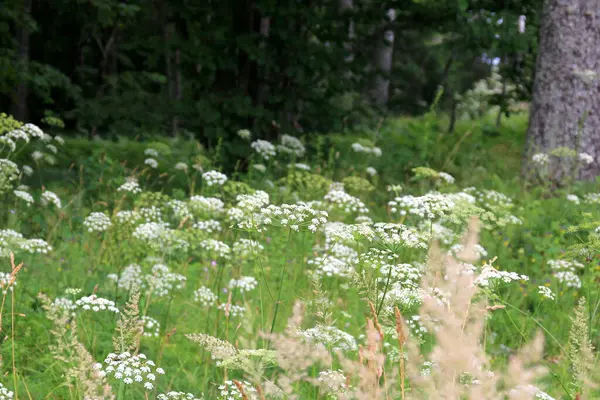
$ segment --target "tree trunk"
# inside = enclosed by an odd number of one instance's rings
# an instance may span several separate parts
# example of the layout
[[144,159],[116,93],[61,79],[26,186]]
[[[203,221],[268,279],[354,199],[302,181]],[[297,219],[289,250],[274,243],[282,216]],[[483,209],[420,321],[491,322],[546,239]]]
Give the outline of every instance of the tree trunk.
[[[594,162],[589,165],[582,165],[577,178],[584,179],[594,178],[600,174],[600,82],[598,75],[600,69],[600,2],[596,0],[546,0],[541,22],[539,47],[529,125],[524,174],[534,165],[530,161],[533,154],[541,152],[547,153],[558,147],[568,147],[579,152],[585,152],[594,157]],[[573,163],[552,157],[551,170],[557,171],[556,180],[563,180]]]
[[[348,40],[344,42],[344,48],[346,51],[345,62],[350,63],[354,60],[354,56],[352,43],[354,39],[355,35],[354,22],[351,16],[348,20],[347,32],[347,36]],[[340,4],[339,8],[341,13],[351,13],[353,9],[353,0],[340,0]]]
[[374,57],[375,74],[371,93],[374,103],[381,106],[385,106],[389,99],[389,91],[390,81],[389,77],[392,69],[394,38],[394,32],[391,27],[391,23],[395,18],[395,10],[391,9],[388,12],[388,21],[386,21],[386,26],[383,32],[383,37],[379,39],[375,50]]
[[[27,117],[27,100],[29,92],[27,81],[28,77],[29,55],[29,45],[30,33],[27,21],[25,21],[22,26],[18,26],[16,30],[17,54],[17,64],[20,70],[19,81],[16,86],[11,107],[11,113],[18,121],[25,121]],[[23,0],[22,9],[24,15],[27,19],[31,13],[32,0]]]

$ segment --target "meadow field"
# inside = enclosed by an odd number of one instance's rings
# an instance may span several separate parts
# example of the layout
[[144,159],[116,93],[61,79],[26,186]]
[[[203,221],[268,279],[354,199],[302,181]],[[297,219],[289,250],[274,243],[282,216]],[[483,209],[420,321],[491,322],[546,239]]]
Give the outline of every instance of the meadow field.
[[[459,125],[453,135],[440,134],[443,124],[437,116],[389,120],[376,131],[298,137],[282,135],[273,143],[256,138],[251,131],[239,131],[235,143],[220,143],[212,150],[191,139],[161,137],[154,140],[68,138],[56,128],[21,123],[4,114],[0,118],[0,192],[2,196],[0,239],[2,301],[0,308],[0,399],[580,399],[598,398],[596,369],[599,307],[600,194],[595,183],[570,180],[558,188],[550,183],[546,166],[551,157],[566,158],[584,166],[590,156],[567,149],[535,156],[535,167],[524,180],[520,168],[527,115],[515,115],[496,129],[491,119]],[[250,158],[231,160],[224,145],[246,149]]]

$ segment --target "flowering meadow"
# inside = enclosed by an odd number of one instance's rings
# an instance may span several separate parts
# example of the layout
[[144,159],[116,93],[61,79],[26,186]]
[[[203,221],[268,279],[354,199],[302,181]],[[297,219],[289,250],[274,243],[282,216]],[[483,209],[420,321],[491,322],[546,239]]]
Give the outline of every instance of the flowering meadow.
[[423,164],[400,165],[395,153],[408,150],[384,135],[350,135],[325,144],[283,134],[274,142],[259,139],[249,130],[238,131],[237,141],[251,154],[246,162],[225,160],[219,147],[210,150],[185,139],[130,143],[120,148],[114,142],[68,139],[3,115],[0,119],[0,193],[5,201],[1,213],[0,399],[505,399],[597,398],[596,351],[598,332],[600,223],[596,219],[600,197],[591,184],[553,187],[547,160],[560,156],[576,165],[589,162],[591,156],[566,150],[535,156],[529,184],[493,167],[494,153],[464,160],[454,144],[433,154],[427,143],[414,152]]

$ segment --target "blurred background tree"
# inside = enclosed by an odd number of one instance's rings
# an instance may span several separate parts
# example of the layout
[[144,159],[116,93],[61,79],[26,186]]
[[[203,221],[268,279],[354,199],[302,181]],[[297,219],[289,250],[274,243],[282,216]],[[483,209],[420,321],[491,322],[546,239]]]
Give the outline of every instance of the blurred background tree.
[[[512,109],[508,106],[531,96],[541,0],[280,0],[4,0],[0,5],[0,108],[12,112],[19,120],[36,121],[49,114],[64,118],[68,130],[90,135],[189,134],[212,146],[222,137],[229,153],[235,155],[235,132],[243,127],[253,130],[259,136],[270,140],[282,132],[338,132],[378,120],[382,115],[413,115],[425,112],[443,88],[437,107],[451,114],[449,132],[453,130],[454,121],[468,111],[459,104],[468,102],[464,96],[485,95],[487,103],[499,106],[498,120]],[[493,75],[499,86],[484,93],[472,93],[479,83]]]

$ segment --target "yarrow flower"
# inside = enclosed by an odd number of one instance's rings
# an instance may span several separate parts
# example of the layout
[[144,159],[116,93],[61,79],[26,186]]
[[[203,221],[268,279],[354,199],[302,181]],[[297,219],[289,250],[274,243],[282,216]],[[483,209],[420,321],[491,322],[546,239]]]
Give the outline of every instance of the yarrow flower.
[[252,384],[246,381],[237,381],[243,388],[244,393],[243,395],[233,381],[228,380],[223,384],[218,387],[219,393],[219,400],[239,400],[243,399],[252,400],[258,400],[259,398],[257,390]]
[[156,368],[154,362],[150,360],[142,353],[133,356],[129,351],[118,355],[113,353],[109,354],[104,361],[104,366],[99,363],[94,365],[94,369],[102,372],[105,376],[110,377],[123,382],[128,385],[135,384],[141,384],[145,390],[153,390],[156,379],[156,375],[164,375],[165,371],[161,368]]
[[544,153],[537,153],[532,156],[532,161],[540,166],[544,166],[548,164],[550,160],[548,155]]
[[126,182],[120,186],[120,187],[116,190],[120,192],[122,191],[129,192],[134,194],[142,192],[142,191],[137,181],[133,180],[129,180],[131,181]]
[[550,288],[546,286],[538,286],[538,294],[542,295],[545,298],[550,300],[554,300],[555,299],[555,295],[554,294]]
[[142,324],[143,328],[143,336],[150,337],[157,337],[159,336],[160,328],[160,323],[155,319],[151,317],[147,316],[142,316],[141,319]]
[[230,289],[239,289],[243,293],[248,292],[255,289],[258,285],[258,281],[254,277],[250,276],[243,276],[238,279],[231,279],[228,285]]
[[190,393],[172,391],[162,394],[162,393],[157,395],[157,400],[202,400],[205,398],[202,396],[198,397],[195,395]]
[[107,278],[114,281],[120,289],[131,290],[135,286],[142,286],[143,282],[142,277],[142,269],[140,265],[136,264],[131,264],[126,267],[122,271],[120,277],[116,274],[111,274],[107,275]]
[[188,170],[188,166],[186,163],[182,162],[179,162],[175,164],[174,169],[177,170],[187,172]]
[[380,157],[382,154],[382,152],[380,148],[373,146],[365,146],[359,143],[353,143],[351,147],[355,152],[360,153],[372,154],[376,156],[376,157]]
[[305,147],[301,141],[295,137],[285,134],[280,137],[280,144],[276,147],[280,152],[285,153],[291,154],[297,157],[302,157],[305,152]]
[[159,155],[158,151],[154,149],[150,148],[149,148],[144,151],[144,155],[146,155],[152,157],[158,157]]
[[217,301],[217,297],[212,291],[212,290],[204,286],[202,286],[194,292],[194,301],[200,304],[205,307],[212,307]]
[[373,176],[377,175],[377,170],[375,168],[371,167],[367,167],[366,170],[366,172],[368,175],[373,177]]
[[212,170],[214,171],[209,171],[202,174],[202,179],[206,182],[207,186],[211,186],[215,185],[218,186],[222,186],[228,179],[226,175],[220,172],[216,171]]
[[13,391],[8,390],[8,388],[4,387],[0,382],[0,400],[8,400],[13,399],[14,394]]
[[245,140],[249,141],[251,138],[251,132],[247,129],[240,129],[242,130],[238,130],[237,135],[244,140]]
[[27,206],[31,206],[34,202],[34,199],[32,195],[25,191],[19,190],[14,190],[13,193],[16,197],[26,202]]
[[145,158],[144,164],[147,165],[152,168],[155,169],[158,167],[158,161],[153,158],[147,158],[146,160]]
[[568,194],[566,197],[567,200],[574,203],[575,204],[580,204],[580,200],[578,196],[574,194]]
[[170,271],[169,267],[163,264],[155,264],[152,268],[152,273],[145,276],[145,284],[152,292],[156,297],[165,297],[174,290],[180,290],[185,287],[186,277],[180,274],[174,273]]
[[276,149],[274,145],[267,141],[259,139],[251,143],[251,146],[263,159],[268,160],[271,158],[276,156]]
[[341,352],[353,351],[357,349],[357,344],[355,338],[351,335],[333,326],[329,326],[319,325],[319,326],[305,330],[299,330],[298,334],[310,342],[323,345],[334,351],[343,351]]
[[54,192],[48,191],[44,191],[41,196],[42,200],[42,204],[46,205],[49,204],[53,204],[55,207],[60,209],[62,205],[60,198]]
[[262,173],[265,173],[266,171],[266,166],[262,164],[253,164],[252,167],[258,171]]
[[84,219],[83,225],[87,227],[88,232],[103,232],[107,230],[111,226],[111,222],[109,217],[103,212],[93,212]]
[[115,313],[119,313],[119,309],[115,305],[113,301],[98,297],[93,293],[92,295],[83,297],[79,299],[75,302],[75,306],[83,310],[88,310],[96,312],[103,311],[110,311]]
[[580,153],[579,153],[578,157],[580,162],[587,165],[592,164],[594,160],[594,157],[584,152]]
[[502,271],[497,270],[490,265],[486,264],[480,273],[474,281],[474,285],[475,284],[482,287],[489,287],[491,283],[496,282],[509,283],[515,281],[525,281],[529,280],[529,277],[525,275],[521,275],[514,272]]
[[455,204],[448,196],[438,193],[429,193],[425,195],[416,197],[409,195],[398,197],[388,203],[391,208],[392,213],[400,212],[400,215],[414,215],[431,220],[438,218],[447,214],[454,208]]

